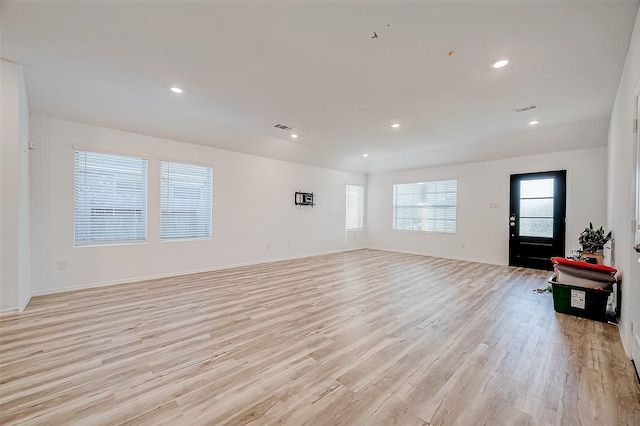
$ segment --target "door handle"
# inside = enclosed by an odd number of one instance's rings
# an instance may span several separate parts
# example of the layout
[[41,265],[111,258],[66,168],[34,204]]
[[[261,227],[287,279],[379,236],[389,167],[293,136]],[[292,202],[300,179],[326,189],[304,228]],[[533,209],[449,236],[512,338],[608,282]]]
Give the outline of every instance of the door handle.
[[510,235],[511,237],[515,237],[516,214],[512,212],[509,218],[510,231]]

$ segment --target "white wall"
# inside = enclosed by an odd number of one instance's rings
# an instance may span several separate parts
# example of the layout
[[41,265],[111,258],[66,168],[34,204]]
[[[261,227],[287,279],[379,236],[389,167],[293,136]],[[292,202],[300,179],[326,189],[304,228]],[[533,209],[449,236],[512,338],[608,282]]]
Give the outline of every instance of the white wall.
[[[632,250],[633,242],[632,223],[635,215],[634,170],[635,166],[634,149],[634,136],[631,125],[634,114],[636,88],[640,85],[640,11],[636,21],[620,83],[611,116],[608,141],[608,213],[608,226],[612,228],[614,237],[613,264],[618,270],[622,281],[621,312],[620,332],[625,348],[629,352],[631,337],[630,327],[632,319],[630,315],[632,301],[630,287],[635,284],[636,291],[640,291],[640,283],[631,283],[633,255]],[[640,310],[640,306],[635,306],[635,311]]]
[[[33,115],[31,119],[32,140],[37,142],[39,148],[31,151],[32,241],[32,260],[33,294],[39,294],[111,283],[215,269],[232,266],[314,255],[364,247],[363,232],[350,233],[347,243],[345,228],[345,184],[366,185],[366,176],[301,165],[201,146],[134,134]],[[87,247],[74,248],[73,229],[73,145],[81,148],[148,156],[148,244],[138,245]],[[164,159],[212,165],[214,170],[213,214],[213,239],[204,241],[178,242],[159,242],[159,159]],[[317,195],[315,207],[295,207],[293,194],[297,190],[313,192]],[[58,270],[58,262],[66,262],[66,269]]]
[[30,279],[29,210],[29,109],[25,84],[21,66],[2,60],[1,69],[1,132],[0,179],[2,183],[0,201],[0,229],[2,233],[0,248],[0,312],[24,309],[31,296]]
[[[509,183],[511,174],[567,169],[567,228],[566,245],[567,251],[578,248],[578,235],[591,220],[595,226],[604,225],[606,216],[606,147],[599,147],[582,150],[457,165],[445,167],[411,170],[368,176],[368,247],[497,264],[508,264],[508,249]],[[392,230],[392,184],[449,179],[458,178],[457,234],[396,231]],[[488,208],[491,203],[496,208]]]

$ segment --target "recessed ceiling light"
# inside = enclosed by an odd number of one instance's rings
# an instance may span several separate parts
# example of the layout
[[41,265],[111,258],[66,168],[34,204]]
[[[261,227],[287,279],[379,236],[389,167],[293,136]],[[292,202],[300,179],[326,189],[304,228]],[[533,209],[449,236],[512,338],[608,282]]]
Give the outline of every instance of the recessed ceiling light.
[[400,124],[396,123],[392,124],[391,125],[392,128],[396,128],[400,127]]
[[298,138],[299,135],[297,134],[291,134],[290,137],[296,139],[294,138]]
[[366,158],[367,156],[368,158],[368,154],[366,153],[365,152],[362,156]]
[[492,68],[497,69],[501,68],[507,65],[510,62],[506,59],[502,59],[495,62],[491,65]]
[[535,120],[531,121],[527,124],[531,125],[535,125],[539,123],[539,121],[538,120]]
[[174,93],[179,94],[183,93],[183,90],[181,88],[175,87],[171,87],[170,91],[171,90]]

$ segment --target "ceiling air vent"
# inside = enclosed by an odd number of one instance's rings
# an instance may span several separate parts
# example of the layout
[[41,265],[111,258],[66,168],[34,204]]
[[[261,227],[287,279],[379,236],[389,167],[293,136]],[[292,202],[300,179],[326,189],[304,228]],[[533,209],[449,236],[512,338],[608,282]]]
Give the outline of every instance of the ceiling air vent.
[[276,124],[272,127],[277,128],[285,131],[289,131],[293,129],[294,128],[281,124]]
[[518,108],[514,108],[513,111],[518,113],[527,111],[532,110],[537,108],[537,105],[533,104],[535,105],[531,105],[523,107]]

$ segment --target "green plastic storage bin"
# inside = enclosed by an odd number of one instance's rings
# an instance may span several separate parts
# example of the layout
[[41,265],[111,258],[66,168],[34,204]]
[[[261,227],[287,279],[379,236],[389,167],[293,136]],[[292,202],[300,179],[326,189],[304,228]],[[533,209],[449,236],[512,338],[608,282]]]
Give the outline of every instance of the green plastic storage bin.
[[554,309],[557,312],[585,318],[603,322],[607,322],[607,302],[612,291],[611,289],[601,290],[585,288],[558,283],[551,279],[553,293]]

